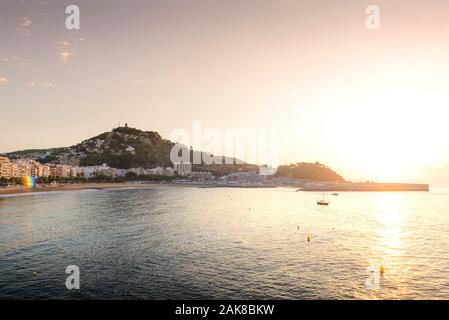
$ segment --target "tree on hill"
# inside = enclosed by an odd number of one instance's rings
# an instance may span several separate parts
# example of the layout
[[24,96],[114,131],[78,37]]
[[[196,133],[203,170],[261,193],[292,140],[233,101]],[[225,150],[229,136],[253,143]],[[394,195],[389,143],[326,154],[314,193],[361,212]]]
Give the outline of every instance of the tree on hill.
[[288,165],[280,166],[277,171],[276,176],[281,177],[285,177],[294,179],[298,179],[315,181],[338,182],[345,182],[344,178],[329,167],[322,164],[318,162],[312,163],[301,162],[301,163],[292,164]]

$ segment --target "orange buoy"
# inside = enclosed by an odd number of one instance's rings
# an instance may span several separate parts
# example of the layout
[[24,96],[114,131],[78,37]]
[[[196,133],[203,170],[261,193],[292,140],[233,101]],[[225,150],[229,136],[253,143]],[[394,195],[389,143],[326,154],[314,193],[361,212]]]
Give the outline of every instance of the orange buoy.
[[309,234],[307,237],[307,241],[310,242],[311,241],[311,237]]
[[383,264],[382,266],[381,264],[379,270],[380,274],[384,274],[384,270],[385,271]]

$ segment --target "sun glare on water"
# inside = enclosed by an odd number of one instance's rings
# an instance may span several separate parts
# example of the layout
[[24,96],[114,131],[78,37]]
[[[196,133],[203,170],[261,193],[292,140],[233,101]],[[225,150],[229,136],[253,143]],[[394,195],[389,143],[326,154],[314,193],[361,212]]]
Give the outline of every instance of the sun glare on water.
[[[371,254],[368,260],[370,265],[374,267],[375,272],[379,272],[380,282],[380,286],[377,290],[373,290],[369,292],[371,298],[381,298],[383,294],[387,294],[389,298],[400,298],[407,294],[407,280],[410,267],[404,259],[407,249],[404,230],[407,222],[407,213],[403,203],[404,199],[402,193],[377,193],[373,199],[373,204],[376,209],[376,213],[374,217],[377,222],[378,227],[374,230],[375,238],[372,243]],[[390,289],[394,286],[395,290]],[[393,296],[390,295],[394,292]]]

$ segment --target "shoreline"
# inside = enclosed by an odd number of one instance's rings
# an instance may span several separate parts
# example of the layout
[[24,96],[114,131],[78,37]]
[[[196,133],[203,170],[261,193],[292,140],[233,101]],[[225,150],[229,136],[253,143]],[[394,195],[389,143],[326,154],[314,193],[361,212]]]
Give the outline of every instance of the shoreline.
[[188,187],[205,188],[239,188],[252,189],[285,187],[290,188],[296,188],[296,191],[307,192],[391,192],[397,191],[408,192],[415,191],[424,192],[422,191],[430,192],[429,185],[403,184],[384,184],[374,183],[370,184],[362,183],[355,183],[349,187],[345,185],[337,187],[335,184],[310,184],[298,189],[296,186],[263,185],[231,184],[224,185],[204,183],[179,183],[167,182],[163,183],[151,182],[89,182],[82,183],[47,185],[39,185],[32,189],[22,186],[7,187],[5,188],[0,187],[0,198],[6,196],[31,194],[35,193],[56,192],[76,191],[87,190],[101,190],[124,189],[140,189]]
[[243,185],[218,185],[212,184],[190,183],[158,183],[120,182],[96,182],[92,183],[78,183],[68,184],[46,185],[39,185],[32,189],[22,186],[9,187],[5,188],[0,188],[0,197],[4,196],[50,192],[80,191],[81,190],[100,190],[123,189],[141,189],[164,188],[189,187],[204,188],[222,188],[226,187],[233,188],[274,188],[277,186]]
[[0,188],[0,197],[4,195],[30,194],[34,193],[53,192],[77,191],[84,190],[99,190],[122,189],[146,189],[166,187],[192,187],[196,186],[199,187],[200,185],[187,184],[153,183],[142,183],[120,182],[106,182],[104,183],[98,182],[94,183],[88,183],[48,185],[38,186],[32,189],[30,189],[24,186],[9,187],[5,188]]

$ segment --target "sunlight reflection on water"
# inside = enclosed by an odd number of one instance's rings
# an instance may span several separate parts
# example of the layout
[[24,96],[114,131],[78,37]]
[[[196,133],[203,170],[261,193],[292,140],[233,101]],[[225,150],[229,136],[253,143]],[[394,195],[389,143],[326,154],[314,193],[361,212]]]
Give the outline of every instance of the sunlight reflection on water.
[[[91,192],[72,192],[0,198],[0,298],[64,298],[195,299],[199,298],[364,299],[449,298],[449,217],[446,210],[449,206],[448,194],[435,193],[344,193],[330,198],[331,204],[326,208],[316,206],[317,194],[296,192],[292,189],[159,188],[153,189],[106,190]],[[65,288],[65,267],[71,264],[79,265],[81,271],[82,287],[78,292],[68,292]],[[379,288],[367,289],[366,282],[370,275],[379,276]],[[39,277],[29,277],[37,269]],[[380,275],[380,266],[386,271]]]

